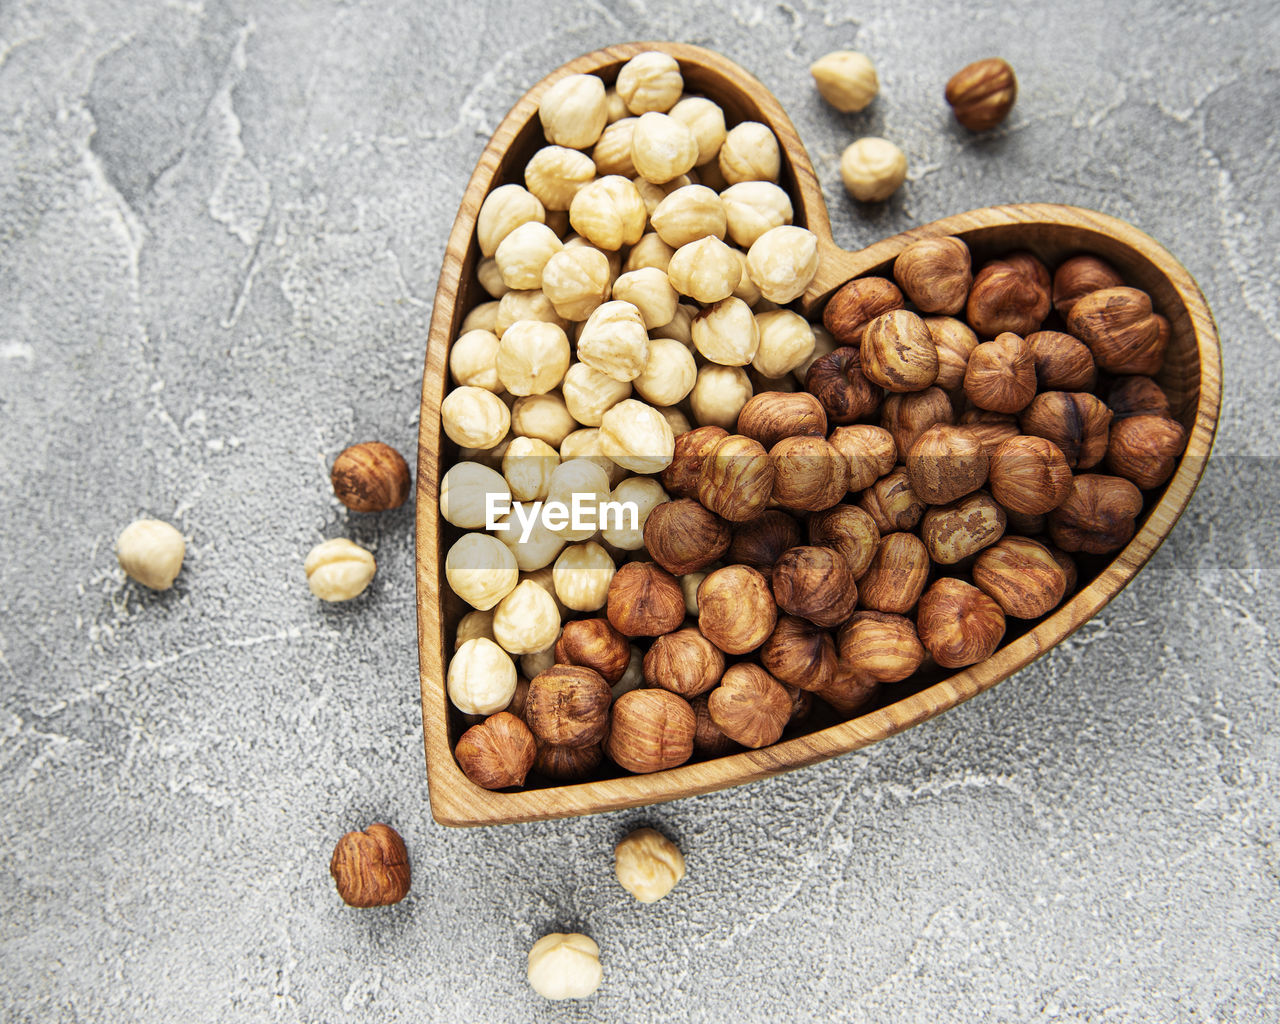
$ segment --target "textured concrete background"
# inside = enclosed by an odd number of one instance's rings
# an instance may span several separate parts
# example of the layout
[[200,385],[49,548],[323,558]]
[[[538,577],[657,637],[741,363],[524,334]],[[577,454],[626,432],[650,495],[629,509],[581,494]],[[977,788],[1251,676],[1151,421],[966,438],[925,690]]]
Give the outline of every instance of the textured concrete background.
[[[1277,559],[1278,341],[1280,10],[1275,4],[1085,2],[1037,10],[956,0],[927,13],[891,3],[505,3],[0,0],[0,1020],[840,1020],[1255,1021],[1280,1019],[1280,775]],[[426,328],[442,246],[467,177],[489,131],[528,85],[571,55],[628,38],[670,38],[713,45],[760,75],[790,110],[827,186],[838,239],[851,246],[948,213],[1014,199],[1076,202],[1128,218],[1166,243],[1201,281],[1223,331],[1227,394],[1216,457],[1187,515],[1138,581],[1064,647],[958,711],[862,753],[755,786],[633,813],[464,833],[435,826],[427,807],[416,674],[411,512],[350,518],[329,494],[325,465],[349,441],[377,437],[412,453]],[[358,913],[339,904],[326,870],[334,839],[375,819],[396,824],[411,850],[415,888],[399,907]],[[607,980],[594,1000],[572,1007],[542,1005],[523,982],[527,947],[547,929],[585,929],[601,943]],[[979,140],[954,129],[939,94],[950,71],[991,52],[1011,59],[1022,91],[1008,127]],[[612,881],[611,844],[636,823],[657,824],[683,845],[690,875],[667,901],[641,908]],[[175,590],[156,596],[123,581],[110,549],[118,529],[143,512],[176,522],[191,540]],[[838,193],[837,153],[856,133],[894,137],[911,156],[910,182],[884,210],[857,210]],[[369,594],[349,607],[322,607],[307,594],[301,560],[316,541],[343,534],[376,549],[381,570]],[[884,91],[869,113],[842,117],[820,104],[805,73],[812,58],[851,44],[875,56]]]

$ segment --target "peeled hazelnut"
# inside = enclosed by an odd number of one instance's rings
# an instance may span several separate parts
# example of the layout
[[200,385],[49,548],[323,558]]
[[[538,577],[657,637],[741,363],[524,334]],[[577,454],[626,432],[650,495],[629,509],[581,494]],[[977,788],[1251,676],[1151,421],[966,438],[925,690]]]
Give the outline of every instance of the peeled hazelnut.
[[1020,433],[1017,417],[1011,414],[996,413],[974,407],[966,410],[960,417],[959,424],[977,438],[986,453],[991,456],[1000,444]]
[[777,392],[765,392],[754,395],[743,407],[737,420],[737,433],[758,441],[764,448],[771,448],[782,439],[797,436],[825,437],[827,430],[827,419],[822,405],[813,395],[806,392],[783,393]]
[[689,397],[689,405],[697,422],[702,425],[715,425],[727,429],[733,428],[741,409],[753,394],[753,388],[746,372],[737,367],[707,363],[699,368],[694,388]]
[[774,445],[769,454],[776,472],[771,500],[785,508],[808,511],[815,511],[831,507],[840,501],[848,491],[849,472],[847,459],[822,437],[787,437]]
[[920,640],[939,665],[945,668],[959,668],[983,661],[994,653],[1005,633],[1006,623],[1003,611],[993,599],[974,586],[954,578],[943,578],[938,580],[921,596],[917,616],[917,628]]
[[729,547],[731,536],[729,524],[692,498],[681,498],[655,506],[647,519],[644,531],[645,547],[656,562],[669,572],[678,576],[698,570],[717,560]]
[[1063,454],[1070,468],[1082,470],[1091,468],[1101,461],[1107,449],[1112,417],[1111,411],[1102,401],[1091,394],[1080,392],[1046,392],[1036,396],[1020,415],[1019,422],[1022,433],[1043,437],[1054,443]]
[[874,66],[868,57],[858,52],[845,50],[828,53],[810,66],[810,71],[820,96],[838,110],[845,113],[861,111],[874,99],[879,89],[878,77]]
[[879,545],[880,533],[871,515],[863,509],[845,504],[839,504],[829,509],[815,513],[808,518],[808,539],[811,544],[832,548],[844,557],[855,581],[865,573]]
[[805,387],[823,406],[829,424],[849,424],[872,415],[880,406],[883,396],[883,391],[864,374],[858,349],[846,346],[837,349],[812,363],[806,376]]
[[516,228],[525,223],[532,222],[544,223],[546,218],[545,210],[541,202],[523,187],[512,183],[495,188],[483,201],[477,220],[476,233],[483,257],[493,257],[501,241]]
[[402,456],[393,448],[380,442],[366,442],[349,447],[339,454],[332,467],[331,480],[335,494],[343,504],[357,512],[377,512],[399,507],[408,499],[410,484],[409,469]]
[[1095,386],[1097,374],[1093,357],[1086,345],[1070,335],[1054,331],[1041,331],[1029,335],[1025,340],[1031,351],[1034,362],[1037,382],[1040,390],[1089,391]]
[[580,747],[601,742],[609,728],[611,693],[609,685],[599,673],[587,667],[557,664],[541,673],[530,681],[524,716],[530,728],[539,739],[554,745]]
[[775,565],[770,582],[778,607],[784,612],[802,617],[825,629],[836,626],[849,618],[857,604],[858,593],[852,572],[843,555],[831,548],[816,546],[799,546],[784,552]]
[[739,745],[724,733],[711,717],[708,707],[708,697],[703,695],[690,702],[695,715],[695,730],[693,742],[696,753],[709,758],[720,757],[737,749]]
[[455,755],[464,773],[475,784],[485,789],[496,790],[522,785],[534,763],[536,751],[535,738],[525,722],[513,714],[503,711],[491,716],[463,733],[455,747]]
[[[311,593],[322,601],[333,602],[351,600],[363,593],[376,573],[376,561],[370,552],[346,538],[332,538],[313,547],[306,557],[304,568]],[[126,573],[152,589],[167,589],[181,565],[183,548],[176,545],[169,551],[167,564],[157,557],[157,542],[167,542],[168,538],[150,525],[157,524],[177,533],[173,527],[150,520],[141,520],[125,529],[117,542],[117,555]],[[138,533],[139,525],[147,525],[150,530],[147,547],[140,547]],[[502,585],[506,578],[499,568],[488,582],[496,586]],[[450,579],[456,593],[470,601],[465,586],[461,589]],[[457,548],[456,544],[450,551],[451,556]]]
[[824,309],[823,324],[841,346],[856,346],[860,343],[864,328],[872,320],[884,313],[904,307],[903,293],[891,280],[879,277],[866,277],[850,281],[833,294]]
[[775,743],[781,736],[791,715],[792,701],[785,688],[761,667],[748,661],[732,665],[725,673],[721,684],[708,695],[708,710],[713,720],[727,736],[747,747],[756,749]]
[[899,467],[876,482],[866,490],[857,506],[868,514],[881,534],[910,530],[916,526],[925,510],[925,502],[914,493],[906,467]]
[[616,87],[618,95],[632,114],[640,114],[651,111],[666,112],[679,100],[684,87],[683,78],[677,61],[668,54],[658,51],[645,51],[628,60],[619,71]]
[[915,442],[907,453],[905,464],[913,493],[929,505],[945,505],[980,488],[987,480],[989,459],[977,438],[965,428],[940,424],[929,428]]
[[1034,359],[1030,348],[1023,339],[1014,334],[1005,332],[999,335],[992,341],[978,345],[970,355],[964,379],[964,390],[970,401],[979,408],[1002,413],[1018,413],[1035,397],[1037,384]]
[[698,157],[698,143],[686,125],[664,113],[649,111],[640,115],[632,133],[632,160],[638,172],[646,181],[657,184],[664,184],[683,175],[692,169]]
[[896,682],[908,678],[924,660],[925,652],[918,638],[914,624],[904,616],[873,611],[857,612],[838,632],[839,655],[845,670],[877,682]]
[[1016,99],[1017,84],[1013,68],[1001,58],[988,58],[967,65],[949,79],[945,91],[945,97],[959,123],[972,132],[986,131],[998,125],[1006,118]]
[[940,387],[932,387],[923,391],[906,394],[895,394],[887,396],[881,411],[880,425],[892,435],[898,454],[904,457],[918,438],[928,429],[939,424],[955,424],[955,416],[951,401]]
[[731,366],[747,366],[757,353],[759,342],[758,324],[747,302],[729,295],[704,309],[695,316],[691,324],[691,337],[697,352],[711,362]]
[[868,380],[894,393],[922,391],[934,383],[938,372],[938,353],[930,332],[919,316],[906,310],[898,309],[880,315],[865,325],[859,352],[861,368]]
[[[134,521],[121,532],[116,543],[116,554],[119,565],[130,578],[153,590],[168,590],[181,569],[185,554],[185,541],[181,533],[170,524],[159,520],[144,519]],[[325,542],[313,549],[307,560],[307,577],[313,593],[325,600],[342,600],[358,595],[373,577],[373,555],[344,538]],[[320,551],[326,552],[323,557],[313,558]]]
[[1042,544],[1028,538],[1011,536],[1004,538],[978,556],[973,567],[974,583],[1000,605],[1005,614],[1016,618],[1029,619],[1045,615],[1060,603],[1066,590],[1067,575],[1048,549]]
[[404,842],[395,830],[385,824],[375,823],[362,832],[349,832],[339,840],[332,855],[330,869],[340,895],[348,905],[361,908],[389,905],[399,902],[410,889],[410,867]]
[[661,200],[650,216],[651,227],[672,250],[710,234],[723,240],[727,229],[725,209],[720,196],[713,190],[702,185],[687,185],[673,191]]
[[609,757],[622,768],[637,773],[649,773],[675,767],[687,761],[692,756],[695,718],[692,708],[684,698],[665,689],[638,689],[622,694],[614,705],[611,725],[605,749]]
[[1065,456],[1053,442],[1043,437],[1019,435],[1002,442],[992,455],[989,474],[992,493],[999,503],[1014,512],[1030,515],[1044,514],[1061,504],[1070,491],[1072,475]]
[[566,546],[555,559],[551,574],[556,598],[567,608],[576,611],[596,611],[605,605],[610,585],[615,574],[615,566],[612,558],[602,546],[592,541]]
[[685,875],[685,863],[679,848],[662,834],[651,828],[641,828],[629,834],[615,847],[615,873],[620,884],[641,903],[652,903],[664,897]]
[[711,511],[732,522],[743,522],[754,518],[766,508],[773,491],[775,469],[767,451],[756,441],[739,435],[728,435],[717,442],[703,458],[697,493],[698,500]]
[[449,664],[446,677],[446,689],[452,703],[466,715],[491,715],[508,707],[514,695],[517,684],[516,668],[509,654],[494,641],[478,635],[460,644]]
[[584,185],[574,194],[569,209],[569,219],[574,230],[599,250],[616,251],[624,245],[634,245],[644,234],[648,212],[643,199],[635,184],[620,175],[606,175]]
[[704,97],[690,96],[679,100],[669,111],[671,116],[686,126],[694,137],[698,147],[696,163],[699,167],[715,160],[727,134],[723,109],[716,103]]
[[581,149],[594,144],[605,127],[607,114],[604,83],[598,76],[583,74],[573,74],[560,79],[543,96],[539,105],[539,117],[548,142],[573,149]]
[[964,309],[972,279],[970,252],[966,244],[958,238],[946,236],[920,239],[904,248],[894,262],[893,276],[904,293],[922,312],[954,315]]
[[492,623],[495,639],[510,654],[518,656],[544,650],[554,643],[561,623],[555,601],[545,588],[530,580],[523,580],[495,606]]
[[657,564],[646,562],[629,562],[617,570],[609,585],[607,608],[608,619],[615,629],[628,637],[647,636],[659,636],[679,628],[684,619],[685,607],[683,592],[676,578]]
[[674,455],[674,434],[666,418],[653,407],[633,399],[626,399],[613,406],[603,415],[600,426],[600,441],[602,453],[619,465],[635,474],[658,474],[669,465]]
[[719,440],[729,436],[726,430],[717,426],[704,426],[681,434],[675,437],[672,462],[662,472],[661,478],[664,489],[673,496],[687,497],[696,495],[704,459]]
[[924,543],[914,534],[900,532],[884,535],[870,566],[858,583],[860,604],[863,608],[905,615],[915,606],[928,578],[930,567],[930,559]]
[[984,265],[975,278],[966,305],[966,320],[979,335],[990,337],[1009,332],[1023,337],[1038,330],[1050,309],[1049,275],[1041,263],[1025,264],[1004,259],[991,261]]
[[1053,276],[1052,291],[1052,303],[1060,316],[1066,319],[1077,300],[1091,292],[1124,285],[1124,281],[1116,270],[1100,258],[1086,253],[1068,259],[1061,264]]
[[1106,459],[1107,468],[1117,475],[1133,481],[1140,489],[1147,490],[1160,486],[1170,478],[1185,447],[1187,439],[1186,430],[1176,421],[1163,415],[1134,415],[1114,422],[1111,428]]
[[670,283],[682,294],[690,297],[703,304],[713,304],[731,296],[741,277],[742,267],[734,250],[714,236],[706,236],[678,248],[671,258],[668,268]]
[[884,428],[871,425],[839,426],[828,439],[831,446],[844,455],[849,465],[849,491],[860,491],[870,486],[878,479],[892,470],[897,460],[897,448],[892,435]]
[[616,630],[605,618],[567,621],[554,647],[555,663],[581,666],[595,670],[611,686],[619,681],[628,666],[630,659],[630,645],[626,637]]
[[724,655],[695,627],[687,627],[657,638],[644,657],[643,668],[645,683],[669,690],[689,699],[709,691],[719,683],[725,667]]
[[962,561],[998,540],[1004,533],[1006,526],[1006,513],[987,493],[979,491],[949,505],[930,508],[923,517],[921,525],[921,536],[932,560],[940,565],[951,565]]
[[731,185],[746,181],[765,181],[776,182],[779,176],[781,161],[780,149],[776,137],[768,127],[758,122],[744,121],[730,129],[718,154],[718,167],[725,180]]
[[534,771],[553,780],[565,782],[585,781],[598,768],[603,758],[602,744],[593,744],[583,747],[568,747],[549,744],[539,741],[533,766]]
[[809,690],[819,690],[830,683],[836,672],[838,659],[833,639],[826,629],[798,616],[781,615],[773,632],[760,650],[761,663],[767,671],[784,684]]
[[744,654],[759,647],[773,631],[777,617],[777,606],[768,582],[761,573],[745,565],[732,565],[715,571],[706,577],[698,588],[699,628],[704,636],[725,653],[733,655]]
[[842,182],[849,195],[861,202],[881,202],[888,199],[905,181],[908,168],[907,159],[901,148],[885,138],[865,137],[855,141],[842,152],[839,165]]
[[923,318],[937,349],[939,368],[935,383],[937,387],[950,391],[958,390],[963,384],[969,358],[979,342],[975,333],[962,321],[950,316],[932,316]]
[[792,516],[781,510],[769,510],[757,517],[735,527],[728,551],[728,560],[733,563],[749,566],[768,578],[777,560],[783,552],[801,543],[801,528]]
[[1100,368],[1115,374],[1154,374],[1162,367],[1169,338],[1168,332],[1153,313],[1150,298],[1145,292],[1130,287],[1113,287],[1092,292],[1082,297],[1072,306],[1068,319],[1068,331],[1088,346]]
[[1106,554],[1123,547],[1135,535],[1136,518],[1142,509],[1142,495],[1133,483],[1120,477],[1092,474],[1074,476],[1072,489],[1066,500],[1049,514],[1049,533],[1056,545],[1068,552],[1081,551],[1090,554]]
[[1147,376],[1136,375],[1117,378],[1112,384],[1106,403],[1113,413],[1115,421],[1129,416],[1150,414],[1169,417],[1171,413],[1170,403],[1167,395],[1155,380]]
[[772,228],[792,223],[793,209],[789,195],[775,183],[763,181],[745,181],[731,186],[720,193],[726,216],[728,233],[735,244],[747,250],[764,233]]
[[586,935],[578,934],[551,933],[538,940],[529,951],[527,975],[530,986],[540,995],[549,999],[557,1000],[588,997],[598,988],[603,976],[597,943]]
[[816,236],[805,228],[789,225],[782,225],[765,231],[749,248],[745,265],[748,276],[766,300],[781,304],[791,302],[802,294],[816,273],[819,261]]

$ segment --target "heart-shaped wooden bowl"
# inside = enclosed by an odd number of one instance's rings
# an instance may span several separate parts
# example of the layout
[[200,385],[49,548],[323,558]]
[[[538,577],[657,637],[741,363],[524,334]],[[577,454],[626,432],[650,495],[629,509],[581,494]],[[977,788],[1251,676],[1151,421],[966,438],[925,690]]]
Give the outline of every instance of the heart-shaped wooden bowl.
[[[431,806],[436,821],[448,825],[479,825],[536,820],[630,807],[703,793],[781,773],[866,746],[926,720],[994,685],[1062,641],[1112,599],[1136,574],[1172,529],[1200,478],[1213,441],[1220,401],[1220,348],[1210,311],[1190,274],[1157,242],[1128,224],[1103,214],[1063,205],[1021,204],[973,210],[907,231],[854,253],[841,250],[832,239],[823,195],[804,148],[781,106],[759,81],[725,57],[699,47],[661,42],[618,45],[583,56],[554,71],[525,94],[501,123],[481,157],[464,194],[443,261],[428,340],[420,419],[417,509],[417,567],[421,693]],[[1114,558],[1081,562],[1081,588],[1051,615],[1018,633],[1013,622],[1004,645],[988,660],[935,681],[915,679],[883,690],[868,713],[787,738],[777,744],[648,775],[629,775],[517,792],[491,792],[475,786],[463,775],[451,752],[459,730],[445,691],[446,650],[464,606],[448,592],[443,575],[443,528],[438,509],[438,479],[457,452],[441,434],[439,409],[446,385],[448,350],[468,309],[487,299],[476,280],[475,220],[485,195],[499,183],[522,180],[523,167],[542,142],[536,111],[545,90],[567,74],[592,73],[612,82],[622,64],[644,50],[663,50],[679,60],[688,92],[705,94],[723,106],[729,124],[751,119],[770,126],[782,144],[782,184],[793,196],[796,220],[817,234],[822,259],[818,274],[797,305],[807,314],[817,312],[831,292],[850,279],[870,273],[888,274],[894,257],[911,241],[929,235],[956,235],[967,241],[977,263],[999,252],[1027,248],[1052,266],[1069,254],[1088,250],[1112,262],[1128,282],[1147,291],[1173,328],[1167,362],[1160,379],[1190,437],[1181,463],[1161,494],[1152,496],[1134,539]]]

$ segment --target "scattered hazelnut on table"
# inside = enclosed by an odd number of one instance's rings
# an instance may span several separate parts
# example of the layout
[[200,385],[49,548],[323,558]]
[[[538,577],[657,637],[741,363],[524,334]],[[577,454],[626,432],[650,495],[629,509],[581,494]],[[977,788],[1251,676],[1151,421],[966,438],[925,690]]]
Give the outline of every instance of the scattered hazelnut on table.
[[898,146],[884,138],[866,137],[856,141],[844,150],[840,159],[840,173],[845,189],[854,199],[864,202],[881,202],[888,199],[905,182],[908,166],[906,156]]
[[343,504],[357,512],[377,512],[399,507],[407,500],[410,488],[410,472],[404,459],[395,449],[381,442],[365,442],[345,448],[335,460],[331,472],[331,481],[335,494]]
[[334,538],[314,546],[306,557],[304,568],[310,590],[314,596],[327,602],[337,602],[350,600],[360,595],[368,587],[376,571],[376,563],[372,554],[346,538]]
[[652,903],[666,896],[685,875],[685,862],[680,850],[671,840],[652,828],[641,828],[629,834],[615,848],[615,873],[620,884],[641,903]]
[[644,774],[675,767],[684,763],[692,756],[695,716],[688,702],[677,694],[664,689],[636,689],[621,695],[614,704],[606,748],[607,755],[617,764],[628,771]]
[[181,533],[171,525],[160,520],[142,519],[133,522],[122,531],[116,541],[116,555],[120,566],[129,577],[152,590],[163,591],[171,587],[182,566],[185,555],[185,541]]
[[999,58],[987,58],[968,65],[951,77],[946,86],[945,97],[959,123],[970,131],[977,132],[989,130],[1002,122],[1011,110],[1017,96],[1017,81],[1013,70],[1009,63]]
[[398,903],[410,889],[410,867],[404,842],[396,831],[385,824],[374,823],[363,832],[348,832],[337,842],[331,859],[330,870],[342,899],[350,906],[364,908]]
[[530,950],[528,957],[527,978],[534,991],[545,998],[555,1000],[586,998],[596,991],[603,979],[603,971],[599,961],[599,948],[596,942],[585,935],[574,933],[551,933],[540,938]]
[[482,788],[494,790],[523,785],[535,759],[536,745],[534,735],[520,717],[503,710],[466,730],[459,739],[455,749],[455,756],[468,779]]
[[879,82],[875,67],[868,57],[858,52],[845,50],[826,54],[810,66],[810,72],[821,97],[838,110],[845,113],[858,112],[867,107],[879,92]]

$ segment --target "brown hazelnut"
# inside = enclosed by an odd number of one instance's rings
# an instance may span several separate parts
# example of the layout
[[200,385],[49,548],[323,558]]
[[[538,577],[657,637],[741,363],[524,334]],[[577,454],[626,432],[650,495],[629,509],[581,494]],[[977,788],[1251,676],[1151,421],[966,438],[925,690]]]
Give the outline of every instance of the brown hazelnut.
[[930,570],[930,559],[924,543],[914,534],[900,532],[887,534],[882,539],[870,567],[859,582],[860,603],[863,608],[905,615],[916,605],[927,581]]
[[959,123],[971,132],[986,131],[1000,124],[1007,116],[1015,102],[1017,94],[1017,81],[1011,65],[1001,58],[987,58],[967,65],[949,79],[945,91],[945,97]]
[[894,393],[917,392],[931,386],[937,378],[939,364],[936,346],[927,327],[919,316],[904,309],[898,309],[879,315],[865,326],[859,351],[862,371],[868,380]]
[[661,480],[667,493],[676,497],[693,497],[697,495],[699,480],[701,476],[703,461],[718,441],[729,436],[723,428],[709,424],[680,434],[675,438],[672,462],[662,471]]
[[1133,415],[1112,423],[1106,459],[1106,467],[1117,475],[1130,480],[1143,490],[1159,487],[1171,477],[1187,442],[1187,433],[1177,421],[1162,415]]
[[1045,533],[1047,527],[1047,514],[1030,514],[1022,513],[1005,508],[1007,527],[1007,532],[1027,536],[1032,536]]
[[873,415],[883,401],[883,390],[864,375],[858,348],[842,347],[820,357],[811,364],[806,375],[805,389],[817,398],[824,408],[829,424],[848,424]]
[[1017,413],[1027,405],[1036,394],[1037,381],[1034,361],[1031,350],[1024,340],[1015,334],[1005,332],[999,335],[992,341],[978,345],[971,355],[966,370],[964,381],[965,394],[975,406],[990,411],[1008,414]]
[[705,757],[719,757],[730,753],[739,748],[738,744],[724,733],[711,717],[709,709],[707,696],[703,695],[690,702],[695,715],[695,731],[693,741],[694,751]]
[[813,705],[813,694],[809,691],[801,688],[782,684],[791,701],[791,712],[788,719],[788,725],[797,724],[808,718],[812,711]]
[[1052,544],[1045,544],[1046,548],[1050,551],[1054,559],[1063,570],[1066,580],[1065,594],[1069,595],[1074,592],[1078,583],[1078,570],[1074,558],[1066,552]]
[[976,408],[966,409],[959,419],[959,425],[963,426],[979,441],[987,455],[991,456],[1001,443],[1019,434],[1018,418],[1011,414],[996,413]]
[[486,789],[495,790],[522,785],[535,760],[536,744],[533,734],[523,720],[504,710],[465,731],[459,739],[455,749],[455,755],[465,775],[475,784]]
[[821,689],[814,691],[815,696],[823,700],[841,715],[850,715],[867,705],[874,695],[880,684],[875,680],[842,663],[833,679]]
[[1098,366],[1109,373],[1152,375],[1162,368],[1170,334],[1153,314],[1150,297],[1144,292],[1130,287],[1113,287],[1092,292],[1080,298],[1072,307],[1067,322],[1069,332],[1088,346]]
[[772,495],[774,480],[774,466],[767,451],[758,442],[740,435],[728,435],[715,443],[703,460],[698,485],[697,497],[709,510],[732,522],[749,521],[765,510]]
[[833,627],[847,620],[854,610],[857,602],[857,588],[851,571],[843,556],[831,548],[815,546],[801,546],[789,550],[782,555],[775,566],[771,581],[774,597],[780,609],[792,615],[797,615],[825,628]]
[[832,447],[845,456],[849,466],[849,491],[862,491],[892,470],[897,460],[897,448],[891,433],[884,428],[871,425],[863,424],[837,427],[828,440]]
[[905,464],[913,493],[926,504],[939,505],[947,504],[980,488],[987,480],[989,459],[977,438],[965,428],[940,424],[927,429],[915,442],[907,453]]
[[708,575],[698,587],[699,627],[703,635],[725,653],[733,655],[744,654],[757,648],[770,636],[776,624],[777,607],[768,582],[762,574],[748,566],[732,565],[715,571]]
[[401,506],[409,496],[411,482],[409,469],[403,457],[393,448],[381,442],[363,442],[347,448],[335,459],[331,473],[331,482],[335,494],[344,505],[356,512],[368,513],[388,510]]
[[1142,509],[1142,495],[1133,483],[1123,478],[1098,474],[1083,474],[1074,477],[1072,489],[1065,501],[1049,514],[1049,533],[1054,543],[1065,551],[1104,554],[1117,550],[1129,542],[1136,530],[1136,518]]
[[869,566],[880,541],[880,532],[870,514],[863,509],[848,504],[839,504],[830,509],[815,513],[809,517],[807,528],[809,544],[831,548],[843,556],[855,581],[861,577]]
[[550,779],[563,782],[578,782],[589,778],[599,766],[603,758],[602,746],[598,743],[583,747],[572,747],[558,746],[538,741],[533,770]]
[[645,683],[675,692],[688,699],[707,692],[718,684],[725,668],[724,656],[718,648],[703,636],[697,627],[687,627],[657,638],[644,657],[643,668]]
[[806,619],[791,615],[780,616],[772,634],[759,651],[761,663],[768,672],[785,684],[809,690],[818,690],[831,682],[837,669],[837,655],[834,641],[828,631]]
[[1040,390],[1081,391],[1091,391],[1096,383],[1096,367],[1092,354],[1084,344],[1070,335],[1054,331],[1038,331],[1025,338],[1033,358],[1037,385]]
[[1028,515],[1041,515],[1058,506],[1066,497],[1071,485],[1072,473],[1062,452],[1054,443],[1046,438],[1030,435],[1019,435],[1002,442],[992,455],[989,474],[991,491],[998,502],[1011,511]]
[[604,617],[567,621],[554,648],[555,663],[580,666],[592,669],[599,673],[610,686],[618,682],[628,666],[630,657],[630,645],[627,637],[620,633]]
[[864,492],[857,506],[869,515],[881,535],[915,528],[925,511],[925,502],[913,492],[906,467],[900,467],[879,480]]
[[728,548],[731,537],[729,524],[692,498],[682,498],[659,504],[652,509],[646,521],[643,533],[645,547],[656,562],[669,572],[678,576],[696,571],[717,560]]
[[583,666],[554,665],[531,679],[525,711],[526,722],[537,738],[554,745],[580,747],[599,742],[608,730],[611,693],[609,685],[599,673]]
[[752,521],[738,525],[735,529],[727,554],[728,560],[733,563],[746,565],[769,577],[777,560],[784,551],[801,543],[802,537],[800,524],[790,515],[780,510],[768,510]]
[[986,263],[975,277],[966,306],[966,320],[980,336],[991,337],[1007,332],[1023,337],[1038,330],[1050,309],[1050,283],[1048,273],[1043,264],[1019,261],[1008,257]]
[[786,437],[774,445],[769,454],[775,469],[772,501],[785,508],[807,511],[816,511],[836,505],[849,491],[849,461],[822,437]]
[[331,860],[330,869],[340,896],[350,906],[364,908],[398,903],[410,889],[410,867],[404,842],[396,831],[385,824],[374,823],[363,832],[347,832],[336,844]]
[[1029,538],[1009,536],[978,555],[973,567],[974,583],[1001,606],[1006,615],[1023,619],[1032,619],[1048,613],[1060,603],[1065,593],[1067,576],[1052,554],[1043,544]]
[[841,346],[856,346],[860,343],[863,329],[872,319],[888,311],[902,308],[904,304],[903,294],[891,280],[878,277],[867,277],[850,281],[833,294],[824,310],[823,324]]
[[1149,376],[1134,375],[1117,378],[1113,381],[1107,399],[1107,404],[1112,411],[1115,421],[1131,416],[1147,414],[1171,416],[1171,408],[1168,396],[1156,381]]
[[626,770],[643,774],[676,767],[684,763],[692,756],[695,719],[693,710],[685,699],[666,689],[637,689],[619,696],[613,710],[612,723],[604,750],[613,761]]
[[1045,392],[1037,396],[1022,412],[1018,421],[1022,433],[1046,438],[1056,445],[1072,469],[1090,469],[1101,461],[1107,449],[1112,413],[1102,401],[1091,394],[1080,392]]
[[859,611],[838,632],[838,643],[841,662],[860,676],[879,682],[897,682],[907,678],[918,669],[924,659],[925,651],[918,638],[915,625],[905,616],[874,611]]
[[806,436],[825,437],[827,432],[827,420],[825,411],[818,399],[808,392],[785,393],[769,391],[753,395],[742,408],[737,421],[737,433],[757,440],[764,448],[771,448],[779,441],[790,436]]
[[921,525],[921,537],[932,560],[940,565],[953,565],[969,557],[998,540],[1004,533],[1007,521],[1005,512],[990,495],[980,491],[949,505],[931,508],[925,513]]
[[953,391],[962,387],[969,357],[979,343],[977,336],[970,327],[960,320],[949,316],[932,316],[923,318],[936,347],[939,364],[936,386],[948,391]]
[[606,614],[613,627],[627,637],[658,636],[679,628],[685,616],[684,596],[678,580],[663,568],[651,562],[628,562],[619,568],[610,581],[607,597]]
[[529,681],[523,677],[518,677],[513,697],[505,710],[509,713],[523,720],[525,715],[529,685]]
[[758,748],[770,745],[780,738],[789,720],[793,703],[786,689],[764,669],[752,663],[744,662],[731,666],[725,673],[720,685],[708,695],[708,709],[713,721],[727,736],[746,747]]
[[955,416],[951,400],[940,387],[932,387],[923,391],[909,394],[895,394],[887,396],[881,412],[881,426],[890,432],[894,440],[897,453],[904,457],[921,433],[939,423],[955,424]]
[[921,239],[908,245],[896,258],[893,269],[895,279],[903,292],[922,312],[949,315],[959,313],[964,307],[972,280],[971,258],[968,246],[960,239],[948,236]]
[[959,668],[983,661],[994,653],[1005,633],[1006,623],[1003,611],[995,601],[976,587],[959,579],[943,578],[934,582],[920,598],[917,620],[917,631],[923,645],[939,665],[945,668]]
[[1064,320],[1068,317],[1072,307],[1079,298],[1094,291],[1123,285],[1124,281],[1116,270],[1100,258],[1089,254],[1082,254],[1070,258],[1062,263],[1053,276],[1052,299],[1054,307]]

